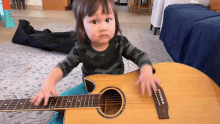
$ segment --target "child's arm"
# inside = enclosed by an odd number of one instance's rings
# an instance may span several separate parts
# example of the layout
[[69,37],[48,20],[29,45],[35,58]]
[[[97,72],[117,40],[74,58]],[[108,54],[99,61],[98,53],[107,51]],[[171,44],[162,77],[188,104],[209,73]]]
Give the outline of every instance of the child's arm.
[[152,63],[147,53],[144,52],[138,49],[131,44],[126,37],[123,36],[121,39],[123,43],[123,49],[122,54],[125,58],[130,60],[132,61],[139,66],[140,70],[141,69],[143,65],[150,65],[152,68],[152,72],[154,73],[155,71],[153,67],[152,67]]
[[70,52],[68,56],[61,62],[57,64],[57,65],[52,71],[46,79],[42,87],[38,93],[32,98],[30,102],[37,106],[38,106],[44,97],[45,101],[44,99],[44,105],[47,105],[48,100],[50,95],[51,94],[55,96],[57,96],[55,85],[58,81],[64,77],[69,73],[70,73],[73,68],[77,66],[80,62],[79,56],[77,51],[75,47],[70,51]]
[[139,66],[140,70],[140,74],[138,79],[136,83],[134,84],[136,85],[140,83],[141,85],[141,91],[143,96],[145,93],[145,89],[146,87],[149,96],[153,95],[152,94],[151,87],[152,87],[155,93],[157,90],[156,83],[160,85],[160,82],[158,78],[154,75],[153,74],[155,71],[150,60],[149,56],[144,52],[140,50],[135,47],[128,41],[126,37],[122,37],[123,44],[123,48],[122,55],[127,59],[131,60]]
[[55,67],[46,79],[42,87],[38,93],[32,98],[30,102],[37,106],[38,106],[44,97],[45,101],[44,99],[44,105],[47,105],[50,94],[54,94],[52,95],[56,96],[58,95],[56,91],[55,84],[63,77],[63,73],[61,69],[57,67]]
[[63,74],[62,70],[58,67],[55,67],[47,78],[46,81],[48,82],[52,82],[53,85],[55,85],[59,80],[63,78]]

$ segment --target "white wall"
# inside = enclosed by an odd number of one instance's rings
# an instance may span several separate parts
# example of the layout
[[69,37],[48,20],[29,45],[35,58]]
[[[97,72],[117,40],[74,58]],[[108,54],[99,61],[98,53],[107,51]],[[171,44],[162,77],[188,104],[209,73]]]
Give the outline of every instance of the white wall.
[[[42,0],[25,0],[25,4],[28,5],[35,5],[42,6]],[[9,0],[10,4],[12,4],[12,0]]]
[[208,5],[210,0],[195,0],[193,1],[198,1],[199,3],[207,6]]

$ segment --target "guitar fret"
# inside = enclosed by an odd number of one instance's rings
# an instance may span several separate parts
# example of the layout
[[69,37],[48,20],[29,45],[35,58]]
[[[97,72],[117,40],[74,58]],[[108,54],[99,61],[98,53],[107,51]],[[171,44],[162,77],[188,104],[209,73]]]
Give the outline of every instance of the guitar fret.
[[73,102],[69,99],[71,99],[71,96],[66,96],[68,97],[66,101],[66,105],[65,108],[70,108],[71,106],[71,102]]
[[0,110],[6,110],[6,109],[8,106],[11,100],[4,100],[1,106]]
[[77,94],[77,98],[75,102],[75,107],[76,109],[77,99],[78,101],[78,96]]
[[32,102],[29,107],[29,110],[31,108],[32,104]]
[[91,107],[93,107],[93,103],[94,95],[93,93],[92,103]]
[[19,104],[20,98],[16,105],[14,109],[15,110],[17,106],[18,102]]
[[[41,109],[44,109],[45,106],[43,105]],[[43,103],[44,105],[44,100]]]
[[61,108],[63,101],[64,96],[63,98],[62,96],[62,101],[60,107]]
[[58,97],[53,97],[55,98],[51,101],[51,105],[50,108],[55,108],[56,103],[58,99]]
[[0,103],[0,109],[1,111],[1,106],[2,106],[5,100],[1,100]]
[[1,100],[0,105],[1,103],[0,108],[5,100]]
[[72,98],[70,107],[72,107],[72,103],[74,99],[74,95],[73,97],[72,95],[73,98]]
[[29,100],[32,98],[28,98],[24,104],[25,105],[21,108],[26,110],[27,108],[28,110],[31,104],[31,102]]
[[14,110],[15,104],[17,104],[18,99],[12,99],[7,108],[5,109],[8,110]]
[[[49,108],[51,108],[51,103],[54,97],[51,97],[50,104],[48,107]],[[50,98],[49,97],[49,99],[50,99]]]
[[89,94],[88,106],[89,108],[90,96]]
[[68,101],[67,97],[69,96],[61,96],[63,97],[62,102],[60,108],[65,108]]
[[8,105],[6,109],[7,111],[8,109],[8,108],[13,100],[11,100],[11,101]]
[[57,102],[59,98],[58,96],[57,99],[54,109],[55,107],[56,109]]
[[27,102],[29,98],[27,99],[26,100],[22,108],[23,109],[26,104],[26,102]]
[[68,96],[65,108],[67,107],[67,103],[69,102],[69,96]]
[[84,107],[85,107],[86,97],[88,95],[85,95]]
[[81,96],[80,106],[78,107],[81,107],[82,99],[83,95],[81,95]]

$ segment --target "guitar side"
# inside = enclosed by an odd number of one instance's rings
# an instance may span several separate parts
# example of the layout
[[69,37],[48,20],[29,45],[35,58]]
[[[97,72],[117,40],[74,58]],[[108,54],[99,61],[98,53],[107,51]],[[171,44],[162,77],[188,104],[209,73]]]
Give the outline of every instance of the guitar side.
[[[66,109],[65,114],[64,120],[65,124],[75,123],[84,124],[84,123],[89,124],[103,123],[110,124],[125,124],[141,123],[160,124],[168,123],[166,124],[187,123],[196,123],[219,124],[220,120],[220,92],[218,87],[211,79],[201,72],[189,66],[177,63],[165,63],[159,63],[153,65],[156,70],[155,76],[161,81],[161,86],[166,96],[168,103],[168,107],[169,119],[159,119],[157,113],[153,98],[146,95],[144,96],[141,95],[140,85],[136,86],[132,85],[137,81],[139,74],[139,70],[134,71],[127,74],[121,75],[93,75],[86,77],[86,80],[95,84],[94,89],[90,94],[101,94],[101,98],[100,107],[92,108],[82,108]],[[107,95],[107,97],[113,99],[113,102],[106,102],[103,95],[113,92],[122,99],[119,100]],[[113,104],[115,100],[119,103],[119,105]],[[87,91],[89,88],[87,86]]]

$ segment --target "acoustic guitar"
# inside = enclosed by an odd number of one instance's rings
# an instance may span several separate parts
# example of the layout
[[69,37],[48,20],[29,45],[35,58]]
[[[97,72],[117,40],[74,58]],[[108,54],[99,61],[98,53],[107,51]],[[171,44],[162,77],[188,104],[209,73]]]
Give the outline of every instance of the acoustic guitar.
[[140,73],[139,69],[129,73],[121,75],[107,75],[103,74],[91,75],[84,78],[87,90],[91,94],[84,95],[68,96],[50,97],[47,106],[43,106],[43,101],[39,106],[35,106],[28,101],[32,98],[24,99],[0,100],[0,112],[15,111],[58,111],[64,113],[64,124],[95,124],[99,123],[112,124],[187,124],[220,124],[220,91],[218,86],[207,76],[203,73],[189,66],[178,63],[167,62],[165,63],[160,63],[152,65],[156,71],[155,76],[161,81],[161,85],[158,87],[158,91],[150,97],[146,95],[142,97],[140,85],[134,87],[134,84],[137,80]]

